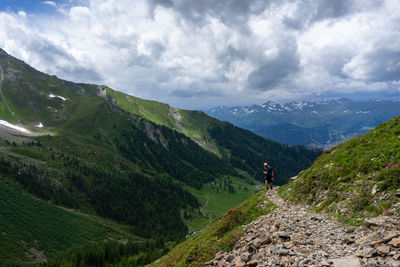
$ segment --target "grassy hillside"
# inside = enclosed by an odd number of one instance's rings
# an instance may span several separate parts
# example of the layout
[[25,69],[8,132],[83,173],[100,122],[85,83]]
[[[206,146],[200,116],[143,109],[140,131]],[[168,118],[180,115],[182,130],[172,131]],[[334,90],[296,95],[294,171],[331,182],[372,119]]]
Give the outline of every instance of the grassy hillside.
[[[188,192],[184,190],[174,181],[178,180],[194,187],[199,187],[202,183],[211,181],[218,172],[232,173],[226,166],[218,162],[218,158],[202,149],[188,139],[185,145],[178,145],[185,136],[181,135],[176,136],[171,130],[157,128],[164,139],[168,140],[172,148],[168,150],[154,141],[133,125],[122,121],[119,127],[114,130],[112,125],[98,129],[95,120],[91,120],[92,125],[83,121],[84,126],[69,122],[67,127],[85,129],[87,136],[79,136],[74,133],[68,135],[68,131],[56,136],[36,137],[34,142],[27,142],[23,144],[11,144],[3,141],[3,157],[0,163],[0,173],[19,182],[27,191],[39,197],[68,207],[72,207],[128,223],[135,227],[137,233],[142,235],[165,234],[171,238],[175,236],[184,236],[187,230],[180,218],[180,209],[199,206],[197,200]],[[107,114],[107,109],[101,108],[100,112]],[[113,123],[118,123],[115,117]]]
[[95,241],[101,241],[110,238],[117,239],[138,240],[131,232],[131,227],[117,224],[113,222],[72,211],[60,208],[33,197],[22,190],[14,183],[0,177],[0,248],[0,261],[4,264],[14,262],[15,260],[28,261],[39,261],[41,252],[48,257],[61,250],[64,250],[74,245],[87,243]]
[[142,117],[159,125],[165,126],[182,133],[189,137],[201,146],[209,151],[220,155],[214,141],[209,136],[208,131],[212,125],[217,124],[218,120],[214,119],[199,111],[192,111],[179,109],[171,107],[167,104],[161,103],[156,101],[146,100],[125,94],[108,88],[107,91],[107,97],[110,98],[113,103],[124,110],[131,113]]
[[157,124],[167,126],[173,129],[177,130],[178,128],[172,114],[173,108],[166,104],[160,102],[141,99],[136,97],[132,96],[107,88],[106,94],[108,98],[112,98],[115,104],[124,110],[134,114],[142,117]]
[[93,86],[77,84],[61,80],[56,77],[38,71],[21,61],[6,54],[0,52],[0,61],[2,78],[1,87],[2,96],[0,99],[0,117],[11,123],[16,123],[33,130],[44,130],[35,126],[42,122],[45,129],[50,129],[53,127],[58,127],[60,123],[68,119],[69,115],[67,108],[73,103],[76,97],[85,96],[95,96],[96,92]]
[[351,221],[360,219],[366,216],[375,216],[384,212],[400,201],[396,195],[400,187],[400,117],[396,117],[372,130],[367,134],[352,139],[328,150],[308,169],[300,173],[295,181],[282,187],[279,191],[281,195],[293,201],[302,201],[314,206],[318,210],[332,212],[344,219]]
[[196,209],[187,209],[182,211],[182,216],[186,225],[189,227],[189,233],[195,232],[200,230],[207,226],[210,223],[222,217],[226,211],[240,204],[251,195],[258,190],[255,187],[256,184],[260,185],[260,183],[249,177],[247,181],[236,177],[224,176],[204,185],[199,190],[192,187],[184,187],[190,192],[199,200],[201,206]]
[[[270,213],[275,207],[272,202],[269,202],[265,196],[265,190],[251,196],[239,206],[230,210],[219,220],[211,224],[202,232],[190,238],[176,246],[166,255],[149,266],[197,266],[202,265],[213,258],[218,251],[228,251],[232,249],[244,231],[242,226],[256,219],[261,215]],[[259,203],[265,203],[262,205]]]
[[280,185],[287,183],[290,177],[295,175],[300,171],[310,166],[314,159],[322,153],[320,149],[310,150],[302,146],[291,146],[283,145],[273,141],[267,140],[250,132],[213,118],[200,111],[193,111],[171,108],[167,104],[135,98],[107,88],[107,94],[117,106],[127,111],[145,118],[157,124],[166,126],[184,134],[189,137],[198,144],[207,150],[215,154],[234,167],[245,171],[252,176],[261,181],[264,179],[262,173],[262,163],[265,161],[269,162],[277,172],[276,183]]

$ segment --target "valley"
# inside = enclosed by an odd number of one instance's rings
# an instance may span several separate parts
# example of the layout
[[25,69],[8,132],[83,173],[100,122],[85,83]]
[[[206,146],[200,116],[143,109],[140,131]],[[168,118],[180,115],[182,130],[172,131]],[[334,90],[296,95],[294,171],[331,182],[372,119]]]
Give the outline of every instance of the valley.
[[[69,214],[73,210],[87,216],[115,223],[115,230],[110,229],[110,234],[98,233],[76,237],[60,226],[58,220],[50,220],[52,224],[48,229],[58,229],[60,236],[53,231],[48,232],[47,237],[21,238],[21,242],[15,239],[6,239],[2,245],[12,247],[18,243],[16,253],[8,255],[7,262],[32,263],[47,260],[49,264],[79,262],[84,256],[86,263],[98,261],[113,264],[130,260],[134,266],[146,264],[165,253],[172,246],[194,231],[198,231],[220,218],[227,210],[239,204],[256,191],[254,185],[262,183],[263,176],[260,167],[265,160],[269,161],[279,173],[277,183],[283,184],[292,176],[309,166],[322,151],[316,149],[310,150],[300,146],[289,147],[260,137],[250,132],[210,117],[203,112],[178,109],[162,103],[140,99],[120,93],[105,86],[67,82],[38,71],[1,50],[0,62],[3,72],[2,90],[4,98],[0,100],[0,120],[5,121],[0,127],[3,133],[0,142],[0,179],[42,203],[61,207]],[[127,252],[113,258],[102,257],[104,251],[117,248],[120,241],[133,237]],[[22,227],[15,223],[18,217],[24,218],[22,213],[17,213],[14,219],[2,216],[4,224]],[[32,209],[23,202],[13,201],[16,210]],[[37,258],[29,256],[30,245],[42,254]],[[45,247],[51,238],[64,245],[60,246]],[[32,233],[40,230],[41,225],[32,223]],[[12,229],[4,229],[5,235],[12,234]],[[95,259],[89,258],[91,251],[96,254]],[[38,217],[38,221],[47,220],[46,217]],[[7,102],[13,113],[5,106]]]
[[219,219],[224,215],[226,211],[240,204],[250,196],[259,190],[256,185],[264,187],[259,181],[253,180],[246,181],[235,177],[223,177],[205,185],[199,190],[192,188],[187,188],[187,190],[193,194],[200,201],[201,205],[200,210],[185,210],[182,215],[185,222],[189,228],[189,233],[197,232],[205,228],[210,223]]

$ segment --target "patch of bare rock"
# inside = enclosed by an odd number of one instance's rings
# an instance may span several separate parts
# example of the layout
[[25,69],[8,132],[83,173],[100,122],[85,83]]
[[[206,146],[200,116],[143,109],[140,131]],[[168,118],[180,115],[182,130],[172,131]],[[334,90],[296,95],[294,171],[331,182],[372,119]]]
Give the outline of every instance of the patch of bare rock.
[[31,248],[30,248],[27,254],[27,255],[30,259],[30,262],[35,263],[42,263],[47,262],[47,258],[43,251],[37,250],[37,249],[33,247]]
[[346,226],[325,214],[314,213],[301,205],[294,205],[285,201],[278,196],[275,190],[268,193],[269,199],[279,206],[274,212],[260,217],[246,226],[246,232],[237,243],[234,249],[229,252],[219,252],[214,259],[206,263],[206,266],[233,266],[237,267],[254,266],[330,266],[340,267],[379,266],[400,267],[400,218],[383,216],[366,220],[365,225],[356,227],[352,226]]

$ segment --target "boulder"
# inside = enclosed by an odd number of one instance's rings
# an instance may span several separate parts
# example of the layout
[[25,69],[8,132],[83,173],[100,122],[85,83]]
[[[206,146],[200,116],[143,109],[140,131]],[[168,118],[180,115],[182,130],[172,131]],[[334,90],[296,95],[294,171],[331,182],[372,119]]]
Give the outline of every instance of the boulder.
[[386,266],[393,267],[400,267],[400,262],[398,261],[396,261],[392,259],[388,260],[385,262]]
[[282,245],[278,245],[272,248],[272,252],[273,254],[277,254],[281,256],[286,255],[288,254],[286,253],[288,253],[286,249],[284,249]]
[[244,267],[246,264],[244,261],[243,262],[240,256],[239,256],[235,258],[234,259],[234,263],[236,267]]
[[400,247],[400,238],[393,238],[388,244],[392,245],[393,247],[398,248]]
[[274,237],[277,236],[282,239],[285,240],[290,240],[290,234],[286,232],[282,231],[279,231],[273,234]]
[[385,255],[389,254],[389,253],[391,249],[390,250],[390,246],[386,245],[381,245],[377,247],[376,250],[380,255]]
[[320,266],[324,266],[322,267],[327,266],[331,266],[331,263],[334,263],[331,261],[323,260],[320,262]]
[[369,246],[366,246],[364,247],[358,251],[356,252],[357,256],[360,256],[366,258],[370,258],[378,253],[377,252],[374,248],[373,248]]
[[292,249],[290,248],[294,247],[294,245],[295,245],[293,241],[288,241],[290,242],[286,242],[285,241],[284,246],[286,249]]
[[259,241],[258,245],[261,246],[271,243],[271,239],[268,237],[264,237],[266,238],[261,238]]
[[369,218],[364,220],[364,222],[367,227],[378,226],[382,226],[387,223],[387,222],[389,218],[386,216],[378,216],[380,217],[373,218]]
[[380,239],[380,235],[377,233],[374,232],[367,235],[356,240],[355,243],[359,245],[366,245],[371,244],[371,243]]
[[255,267],[258,265],[258,261],[256,260],[252,260],[249,262],[247,262],[246,266]]
[[362,266],[359,259],[357,257],[353,256],[349,256],[349,257],[334,259],[330,260],[333,262],[333,266],[336,267],[360,267]]
[[219,261],[220,260],[223,258],[224,258],[224,253],[220,252],[218,252],[215,256],[215,260]]
[[241,260],[243,260],[244,262],[248,262],[252,257],[252,256],[249,252],[245,252],[240,256]]
[[372,189],[371,194],[374,195],[377,193],[378,189],[377,185],[376,183]]

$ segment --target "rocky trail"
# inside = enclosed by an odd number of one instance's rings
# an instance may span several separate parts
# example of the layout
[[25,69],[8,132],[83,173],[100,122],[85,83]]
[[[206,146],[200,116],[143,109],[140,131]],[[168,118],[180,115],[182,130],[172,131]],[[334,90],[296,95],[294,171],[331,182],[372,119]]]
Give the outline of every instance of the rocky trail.
[[273,212],[260,217],[246,226],[247,231],[237,243],[233,251],[217,253],[214,259],[208,262],[206,266],[334,266],[347,267],[366,266],[400,266],[400,218],[382,216],[366,220],[364,226],[347,226],[325,214],[315,213],[300,205],[294,205],[282,199],[276,194],[276,189],[268,193],[268,198],[279,207]]

